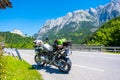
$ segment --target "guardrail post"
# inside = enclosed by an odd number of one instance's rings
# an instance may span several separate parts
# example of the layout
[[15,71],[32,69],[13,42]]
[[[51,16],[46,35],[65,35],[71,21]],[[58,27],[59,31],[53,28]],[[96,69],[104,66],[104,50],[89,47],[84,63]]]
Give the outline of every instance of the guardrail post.
[[116,53],[116,48],[114,48],[114,52]]
[[17,49],[15,49],[16,52],[18,56],[19,60],[23,60],[22,59]]
[[103,52],[103,46],[100,46],[100,52]]

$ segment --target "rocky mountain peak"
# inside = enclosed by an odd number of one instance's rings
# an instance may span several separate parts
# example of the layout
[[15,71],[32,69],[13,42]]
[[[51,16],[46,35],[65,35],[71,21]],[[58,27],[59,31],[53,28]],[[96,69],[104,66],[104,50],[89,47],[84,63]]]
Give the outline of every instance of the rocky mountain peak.
[[[104,23],[113,18],[120,16],[120,0],[110,0],[112,1],[104,5],[100,5],[96,8],[92,8],[84,10],[80,9],[82,10],[77,10],[72,12],[68,12],[65,16],[60,17],[56,19],[47,20],[38,33],[38,35],[43,35],[49,32],[49,33],[53,33],[50,35],[52,35],[66,31],[66,32],[71,33],[70,31],[74,32],[75,31],[83,31],[80,29],[84,29],[84,27],[88,28],[89,30],[90,31],[94,29],[95,30],[97,30],[99,26],[100,26]],[[84,33],[86,33],[85,31]]]

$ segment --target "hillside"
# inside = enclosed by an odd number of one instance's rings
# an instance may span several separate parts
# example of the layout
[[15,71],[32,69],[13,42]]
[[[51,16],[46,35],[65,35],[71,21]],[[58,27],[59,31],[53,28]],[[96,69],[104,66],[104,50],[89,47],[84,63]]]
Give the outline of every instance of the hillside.
[[33,38],[29,37],[24,37],[17,34],[15,34],[8,32],[0,32],[0,42],[5,42],[5,46],[7,47],[16,48],[33,48]]
[[93,36],[90,40],[89,42],[88,40],[88,44],[102,44],[106,46],[120,46],[120,17],[118,17],[116,18],[111,20],[103,25],[100,29],[95,32]]

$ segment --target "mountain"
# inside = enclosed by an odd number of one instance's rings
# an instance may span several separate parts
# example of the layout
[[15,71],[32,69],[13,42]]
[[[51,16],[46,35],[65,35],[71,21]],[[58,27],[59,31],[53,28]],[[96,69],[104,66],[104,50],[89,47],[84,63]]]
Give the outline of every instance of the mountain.
[[118,17],[116,18],[111,20],[103,25],[101,25],[103,26],[99,28],[90,39],[91,40],[86,43],[90,44],[94,44],[101,45],[102,44],[106,46],[120,46],[120,17]]
[[38,35],[39,36],[47,36],[47,35],[53,40],[55,38],[66,37],[66,38],[71,40],[75,43],[84,43],[87,39],[88,38],[96,31],[99,27],[100,26],[104,23],[116,17],[120,16],[120,0],[114,0],[109,3],[105,5],[100,5],[96,8],[92,8],[84,10],[77,10],[72,12],[68,12],[66,16],[60,17],[56,19],[47,20],[43,25],[41,29],[39,30]]

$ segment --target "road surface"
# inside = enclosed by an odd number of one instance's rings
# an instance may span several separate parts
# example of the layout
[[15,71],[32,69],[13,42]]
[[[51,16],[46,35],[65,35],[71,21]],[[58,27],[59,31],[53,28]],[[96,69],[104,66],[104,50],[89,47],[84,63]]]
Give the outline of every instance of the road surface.
[[19,52],[22,58],[23,59],[29,63],[37,69],[43,76],[44,80],[120,80],[120,55],[110,54],[106,54],[99,52],[87,52],[73,51],[73,53],[74,54],[70,55],[70,58],[72,62],[72,68],[69,74],[66,74],[59,71],[59,69],[53,66],[49,66],[41,67],[37,66],[35,62],[34,61],[34,54],[35,56],[34,50],[19,50]]

